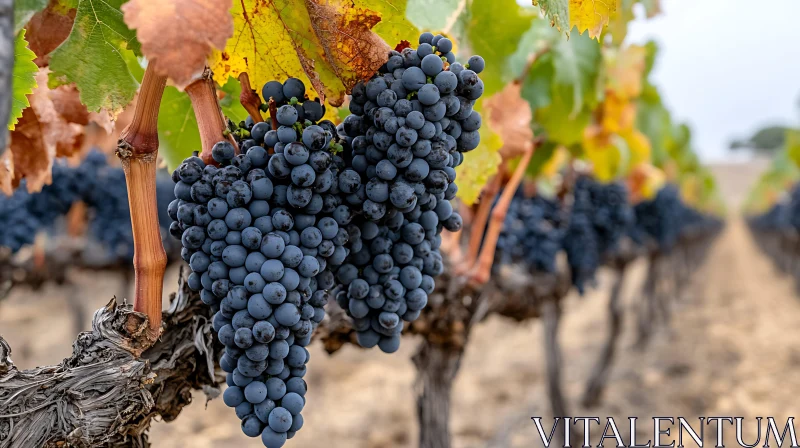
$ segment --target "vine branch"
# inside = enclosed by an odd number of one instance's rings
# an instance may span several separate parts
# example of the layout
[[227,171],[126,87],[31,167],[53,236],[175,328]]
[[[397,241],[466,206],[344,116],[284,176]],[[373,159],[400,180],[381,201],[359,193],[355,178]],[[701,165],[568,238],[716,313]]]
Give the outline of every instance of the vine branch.
[[185,91],[189,95],[197,121],[202,145],[201,158],[207,164],[215,164],[211,154],[214,144],[223,140],[227,140],[234,145],[238,154],[238,146],[232,136],[225,132],[227,129],[226,122],[219,105],[211,70],[207,68],[201,77],[186,87]]
[[240,101],[243,106],[247,111],[255,123],[263,122],[260,110],[261,104],[261,100],[257,93],[251,88],[248,72],[241,72],[238,78],[241,86]]
[[135,281],[134,310],[145,314],[149,320],[148,338],[152,343],[158,338],[161,327],[161,316],[163,281],[167,260],[160,233],[158,217],[156,187],[156,167],[159,141],[157,128],[159,107],[166,84],[166,77],[157,74],[150,64],[145,72],[132,121],[121,134],[117,149],[117,155],[121,160],[126,179],[133,232]]

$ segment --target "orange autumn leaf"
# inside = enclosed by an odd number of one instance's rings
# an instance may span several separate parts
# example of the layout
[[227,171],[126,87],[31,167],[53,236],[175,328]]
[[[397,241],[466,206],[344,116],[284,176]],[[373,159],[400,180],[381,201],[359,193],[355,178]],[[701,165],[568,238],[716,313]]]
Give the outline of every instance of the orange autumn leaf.
[[510,83],[502,91],[492,96],[484,101],[484,110],[486,114],[484,118],[494,132],[498,134],[504,143],[500,151],[503,159],[509,159],[520,155],[533,143],[533,132],[531,128],[532,114],[529,103],[522,98],[521,93],[522,84]]
[[214,49],[222,49],[233,33],[233,21],[230,12],[232,0],[131,0],[122,6],[125,23],[136,31],[143,53],[159,74],[166,76],[178,87],[182,88],[189,84],[204,70],[207,59]]

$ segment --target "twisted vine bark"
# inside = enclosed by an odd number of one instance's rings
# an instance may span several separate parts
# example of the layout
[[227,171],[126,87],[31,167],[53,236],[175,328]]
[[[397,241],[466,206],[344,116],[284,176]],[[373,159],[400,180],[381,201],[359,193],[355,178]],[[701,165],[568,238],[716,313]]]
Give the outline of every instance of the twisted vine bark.
[[589,379],[582,401],[584,407],[591,408],[599,405],[607,382],[611,366],[615,357],[618,340],[622,330],[623,318],[623,309],[620,302],[627,268],[626,262],[614,266],[615,278],[609,298],[608,309],[609,329],[608,335],[600,355]]
[[444,345],[434,344],[423,341],[412,359],[417,370],[416,386],[417,390],[416,406],[420,429],[419,448],[449,448],[451,444],[451,435],[449,424],[451,401],[452,384],[459,370],[464,351],[464,346],[456,347],[448,347]]
[[65,446],[88,447],[148,447],[147,430],[155,416],[171,422],[192,399],[192,390],[203,390],[210,399],[219,395],[218,385],[225,379],[214,367],[222,347],[212,339],[210,311],[181,279],[179,292],[173,295],[170,309],[163,313],[164,330],[160,339],[151,346],[147,316],[134,310],[128,304],[117,305],[115,299],[94,313],[92,331],[81,333],[73,344],[73,354],[58,365],[20,370],[12,363],[10,346],[0,336],[0,448],[31,448]]

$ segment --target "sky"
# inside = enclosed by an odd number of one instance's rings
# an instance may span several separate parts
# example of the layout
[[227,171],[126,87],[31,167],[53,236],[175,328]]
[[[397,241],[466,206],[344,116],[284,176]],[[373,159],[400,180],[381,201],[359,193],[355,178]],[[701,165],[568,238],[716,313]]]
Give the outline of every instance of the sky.
[[659,41],[661,50],[653,75],[654,82],[662,90],[662,97],[676,118],[689,122],[693,130],[696,149],[704,161],[718,161],[731,159],[728,144],[732,138],[746,137],[764,125],[773,123],[800,124],[800,29],[797,25],[797,18],[800,14],[800,0],[760,0],[756,2],[741,0],[662,0],[663,15],[649,20],[638,20],[631,24],[628,40],[636,44],[652,39]]
[[[800,27],[796,24],[800,13],[800,0],[661,0],[663,13],[654,19],[638,19],[630,24],[628,39],[630,43],[644,43],[653,38],[660,44],[660,52],[652,78],[662,93],[662,98],[676,119],[689,123],[693,131],[695,149],[705,162],[716,162],[737,159],[727,148],[733,138],[745,138],[764,125],[776,123],[800,125]],[[530,4],[524,0],[518,0],[522,4]]]

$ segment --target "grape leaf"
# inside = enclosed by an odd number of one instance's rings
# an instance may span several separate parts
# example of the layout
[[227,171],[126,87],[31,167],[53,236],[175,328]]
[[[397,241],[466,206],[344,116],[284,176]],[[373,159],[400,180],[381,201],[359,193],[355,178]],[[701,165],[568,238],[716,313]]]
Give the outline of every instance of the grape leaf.
[[584,35],[573,33],[573,37],[568,41],[561,40],[557,41],[553,50],[554,80],[555,84],[570,85],[573,90],[573,108],[571,112],[572,116],[576,115],[585,103],[593,105],[595,100],[592,96],[600,69],[601,55],[599,43]]
[[[420,29],[424,30],[439,31],[445,30],[451,26],[457,19],[466,6],[467,0],[408,0],[406,7],[408,19]],[[412,36],[409,42],[416,43],[416,36]]]
[[798,167],[800,167],[800,131],[795,129],[788,129],[786,132],[786,141],[785,145],[787,157]]
[[81,99],[90,111],[108,109],[115,113],[121,111],[134,97],[138,87],[138,83],[130,71],[126,61],[140,51],[140,46],[133,31],[125,25],[120,7],[125,0],[79,0],[74,25],[68,39],[51,54],[50,67],[52,71],[51,82],[63,83],[74,82],[80,91]]
[[501,157],[499,152],[503,145],[503,140],[489,125],[483,124],[480,129],[481,142],[477,148],[465,155],[463,163],[456,168],[459,189],[456,196],[465,204],[470,205],[476,203],[484,186],[493,175],[497,173],[501,161]]
[[592,163],[593,171],[596,178],[602,182],[608,182],[614,179],[627,168],[630,160],[627,144],[623,139],[614,134],[607,134],[603,132],[603,129],[596,125],[591,125],[584,130],[583,139],[583,154],[587,160]]
[[647,66],[647,48],[642,46],[632,45],[618,51],[609,49],[605,51],[606,79],[607,77],[606,88],[611,90],[619,97],[623,99],[629,99],[637,97],[641,94],[643,86],[643,82]]
[[527,30],[531,27],[531,21],[536,17],[534,13],[523,8],[513,0],[473,0],[468,10],[466,35],[472,52],[482,56],[486,62],[486,67],[480,75],[485,85],[484,95],[488,96],[502,89],[507,79],[506,73],[508,58],[516,52],[518,43]]
[[502,155],[504,159],[515,157],[523,152],[532,145],[533,137],[533,132],[531,128],[532,113],[528,104],[520,95],[521,85],[514,83],[510,83],[502,91],[484,100],[483,105],[484,116],[483,121],[489,125],[493,131],[499,135],[503,142]]
[[532,0],[533,6],[539,6],[551,20],[552,25],[569,36],[573,27],[577,27],[580,34],[588,30],[588,35],[592,38],[598,38],[603,31],[603,27],[609,23],[610,16],[617,10],[620,0]]
[[60,45],[69,35],[72,29],[76,13],[74,8],[66,9],[57,3],[53,1],[43,10],[35,14],[30,20],[25,27],[27,40],[30,48],[37,56],[35,60],[36,64],[41,67],[48,65],[50,57],[50,53]]
[[48,4],[48,0],[16,0],[13,2],[14,20],[14,34],[18,33],[36,13],[44,9]]
[[25,30],[23,30],[15,37],[14,64],[12,71],[12,87],[11,110],[7,129],[14,130],[17,122],[22,115],[23,110],[30,105],[28,95],[32,94],[37,85],[35,78],[38,68],[33,61],[36,56],[28,47],[25,37]]
[[635,167],[627,178],[627,184],[629,192],[629,199],[633,204],[654,198],[658,191],[663,187],[666,182],[666,177],[663,171],[651,164],[643,163]]
[[558,147],[553,141],[546,141],[541,146],[537,147],[531,158],[531,160],[526,170],[526,176],[535,179],[543,172],[546,166],[556,153]]
[[[354,6],[358,9],[375,11],[380,17],[380,22],[377,23],[372,30],[393,48],[402,41],[417,42],[419,34],[418,25],[410,21],[409,12],[409,6],[412,1],[392,0],[353,0]],[[455,0],[435,0],[438,2],[447,3]],[[467,0],[459,0],[463,3]]]
[[48,68],[41,68],[36,75],[37,87],[30,96],[30,107],[24,109],[20,121],[11,133],[11,142],[9,148],[14,158],[14,175],[13,186],[17,187],[24,177],[28,192],[40,191],[42,187],[51,181],[51,171],[53,160],[57,155],[70,156],[80,149],[84,139],[84,127],[89,121],[89,115],[78,100],[78,92],[70,86],[61,86],[53,91],[47,86]]
[[565,146],[569,146],[581,142],[583,130],[589,125],[591,119],[591,111],[586,107],[582,108],[578,114],[573,115],[575,101],[573,97],[574,91],[571,87],[553,85],[551,94],[552,100],[547,107],[540,108],[534,111],[534,119],[545,131],[548,139]]
[[[576,117],[584,107],[593,107],[597,101],[597,80],[600,72],[602,59],[599,43],[585,35],[575,32],[569,41],[562,39],[555,33],[542,29],[541,21],[536,20],[521,41],[518,53],[511,58],[509,63],[511,70],[522,72],[520,54],[530,54],[536,47],[542,56],[535,60],[523,82],[522,94],[534,111],[549,106],[555,90],[571,90],[570,98],[572,102],[571,108],[568,112],[569,117]],[[550,49],[545,52],[541,49]]]
[[41,187],[50,182],[52,178],[51,169],[56,150],[55,146],[44,139],[43,126],[32,106],[24,110],[16,127],[10,134],[10,153],[13,154],[14,176],[12,183],[13,188],[17,188],[23,179],[26,179],[26,185],[29,192],[39,191]]
[[256,90],[270,80],[282,81],[291,76],[300,78],[320,96],[334,106],[342,105],[346,91],[358,81],[369,77],[385,62],[390,48],[373,30],[382,21],[388,24],[381,31],[383,36],[394,35],[400,17],[404,17],[404,8],[388,7],[402,2],[388,0],[378,3],[378,10],[366,8],[351,0],[276,0],[266,3],[256,0],[240,0],[233,5],[234,33],[223,51],[215,51],[211,59],[217,81],[224,82],[230,76],[235,77],[246,70]]
[[200,135],[195,115],[188,95],[171,86],[167,86],[163,94],[158,118],[159,140],[159,153],[167,165],[169,170],[173,170],[186,158],[190,156],[193,151],[199,151],[201,147]]
[[152,64],[156,72],[167,77],[178,87],[182,89],[202,73],[206,65],[206,60],[213,50],[223,48],[233,32],[233,21],[229,12],[232,5],[232,0],[164,0],[160,1],[140,0],[131,0],[122,6],[126,24],[137,31],[136,35],[142,47],[142,52],[148,59],[148,64]]

